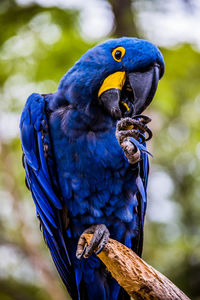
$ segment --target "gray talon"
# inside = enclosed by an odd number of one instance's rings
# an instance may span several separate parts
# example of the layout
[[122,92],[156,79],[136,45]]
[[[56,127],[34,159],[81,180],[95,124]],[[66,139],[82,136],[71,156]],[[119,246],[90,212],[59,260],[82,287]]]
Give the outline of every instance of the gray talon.
[[[97,225],[93,225],[84,231],[81,235],[79,239],[77,247],[76,256],[79,260],[80,259],[83,257],[87,258],[93,254],[94,251],[97,254],[101,252],[105,246],[108,240],[110,234],[107,228],[104,224],[99,224]],[[93,236],[89,244],[87,244],[84,234],[93,234]]]
[[[81,259],[84,255],[87,247],[87,243],[88,242],[84,241],[85,245],[84,243],[83,250],[81,245],[81,249],[82,250],[78,251],[78,247],[77,245],[77,250],[76,255],[77,259]],[[80,244],[79,245],[80,247]]]
[[[139,140],[143,143],[146,141],[150,140],[152,136],[152,132],[146,124],[150,122],[151,120],[150,118],[144,115],[137,115],[132,118],[128,117],[121,120],[117,122],[116,137],[117,139],[124,152],[125,155],[129,162],[129,163],[133,164],[137,163],[140,159],[140,152],[138,148],[132,143],[128,140],[131,136],[137,140]],[[144,135],[145,131],[147,133],[147,137],[146,139]]]
[[109,232],[105,233],[105,234],[100,243],[96,251],[94,252],[97,254],[99,254],[104,248],[107,243],[109,236]]

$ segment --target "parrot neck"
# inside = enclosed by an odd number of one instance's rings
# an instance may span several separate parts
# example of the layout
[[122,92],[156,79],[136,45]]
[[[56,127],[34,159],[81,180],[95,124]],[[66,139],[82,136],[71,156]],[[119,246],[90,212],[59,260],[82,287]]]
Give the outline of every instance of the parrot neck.
[[[50,114],[54,113],[59,116],[63,119],[67,120],[66,126],[69,126],[68,121],[73,128],[77,128],[81,127],[82,131],[83,130],[106,131],[116,127],[116,120],[112,119],[112,117],[106,113],[103,107],[98,103],[98,99],[94,99],[90,101],[85,105],[83,105],[82,101],[78,102],[77,101],[73,101],[70,103],[63,92],[64,91],[59,91],[50,95],[46,98],[47,102],[47,108]],[[65,124],[65,121],[62,123]]]
[[85,107],[83,107],[79,105],[75,106],[75,108],[79,118],[84,121],[85,125],[91,130],[98,131],[105,131],[109,129],[117,127],[116,126],[116,120],[112,119],[111,116],[107,114],[103,108],[98,104],[93,103],[95,102],[91,102]]

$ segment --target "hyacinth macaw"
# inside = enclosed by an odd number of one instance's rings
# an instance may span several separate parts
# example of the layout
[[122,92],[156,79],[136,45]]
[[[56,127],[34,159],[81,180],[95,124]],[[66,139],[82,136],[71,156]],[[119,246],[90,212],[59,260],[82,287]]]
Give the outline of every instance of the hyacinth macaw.
[[[59,273],[72,299],[106,300],[131,299],[112,277],[95,254],[101,251],[110,237],[119,241],[134,250],[140,256],[142,252],[143,234],[143,228],[146,205],[146,192],[148,176],[148,155],[145,142],[147,138],[146,133],[151,138],[151,133],[146,124],[150,121],[148,117],[140,115],[153,99],[158,83],[164,72],[164,63],[162,55],[156,46],[147,41],[134,38],[125,37],[107,41],[87,51],[80,59],[63,77],[55,93],[42,95],[36,93],[29,96],[22,113],[20,125],[23,156],[23,163],[26,175],[26,183],[31,192],[36,208],[37,217],[39,218],[45,239]],[[95,233],[91,242],[88,246],[83,236],[84,232]]]

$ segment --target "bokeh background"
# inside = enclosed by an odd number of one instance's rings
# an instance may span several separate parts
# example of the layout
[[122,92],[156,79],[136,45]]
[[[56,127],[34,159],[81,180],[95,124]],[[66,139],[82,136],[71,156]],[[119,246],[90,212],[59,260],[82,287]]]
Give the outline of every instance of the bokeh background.
[[28,95],[33,92],[46,93],[55,91],[62,76],[88,48],[110,37],[127,36],[135,36],[147,39],[158,45],[163,53],[166,64],[166,73],[160,83],[155,99],[147,113],[152,117],[151,127],[154,133],[154,137],[149,145],[154,157],[151,161],[151,172],[148,190],[149,198],[145,230],[144,259],[167,276],[194,300],[200,299],[200,141],[200,1],[184,0],[115,0],[0,0],[0,175],[0,300],[49,300],[53,299],[60,300],[69,299],[56,271],[42,238],[36,218],[34,205],[29,192],[25,189],[24,172],[21,162],[21,150],[19,136],[19,120],[22,109]]

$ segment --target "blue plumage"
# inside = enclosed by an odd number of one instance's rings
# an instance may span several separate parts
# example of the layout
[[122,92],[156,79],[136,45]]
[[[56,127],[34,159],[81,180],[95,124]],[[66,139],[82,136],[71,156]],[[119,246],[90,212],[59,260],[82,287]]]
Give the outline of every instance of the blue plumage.
[[[130,141],[139,149],[141,157],[139,162],[133,165],[128,162],[123,150],[115,137],[116,125],[117,120],[105,111],[98,97],[98,92],[106,77],[116,72],[136,72],[145,70],[156,64],[160,64],[163,73],[164,62],[160,51],[149,42],[132,38],[123,38],[108,41],[88,51],[63,77],[56,93],[44,95],[32,94],[28,99],[23,111],[20,124],[24,166],[26,174],[26,180],[36,206],[37,215],[41,222],[45,238],[56,266],[69,292],[73,299],[99,299],[103,300],[130,299],[106,270],[98,258],[94,255],[87,259],[77,260],[76,255],[77,241],[84,230],[94,224],[105,224],[109,230],[110,237],[120,241],[141,255],[143,234],[143,226],[146,207],[146,192],[148,176],[148,152],[144,143],[131,137]],[[114,60],[112,54],[113,49],[120,46],[125,47],[126,53],[120,62]]]

